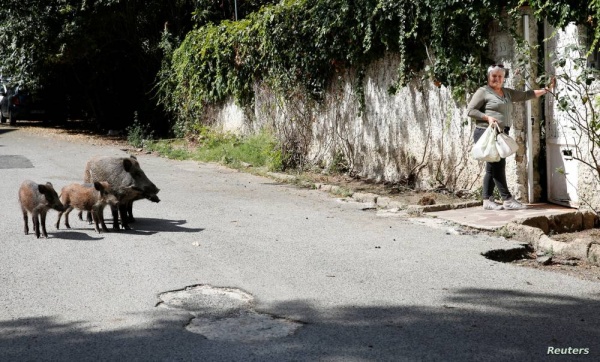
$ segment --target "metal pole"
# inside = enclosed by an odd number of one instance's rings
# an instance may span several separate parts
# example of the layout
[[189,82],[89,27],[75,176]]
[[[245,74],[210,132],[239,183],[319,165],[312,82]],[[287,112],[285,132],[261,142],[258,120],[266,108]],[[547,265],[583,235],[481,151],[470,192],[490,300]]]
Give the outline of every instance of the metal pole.
[[[529,100],[526,104],[526,112],[527,134],[526,143],[527,167],[528,201],[530,204],[534,202],[534,194],[533,163],[533,122],[531,106],[531,102]],[[528,45],[530,44],[529,23],[529,17],[528,13],[523,15],[524,38]],[[529,82],[525,82],[525,90],[530,90],[531,88]]]
[[234,0],[235,15],[235,19],[236,21],[238,20],[237,7],[237,0]]

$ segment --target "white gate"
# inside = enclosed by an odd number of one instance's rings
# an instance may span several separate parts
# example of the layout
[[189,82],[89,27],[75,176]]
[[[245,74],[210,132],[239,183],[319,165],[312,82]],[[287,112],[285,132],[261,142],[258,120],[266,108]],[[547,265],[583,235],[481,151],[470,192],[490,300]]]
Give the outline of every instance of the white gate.
[[[577,191],[578,181],[578,170],[579,162],[572,158],[576,151],[575,144],[579,138],[575,133],[568,116],[556,108],[554,96],[547,96],[545,106],[546,130],[546,147],[548,200],[553,203],[573,207],[579,207],[579,200]],[[556,53],[562,53],[565,46],[575,43],[580,43],[578,27],[570,24],[565,30],[545,43],[546,64],[545,69],[547,74],[557,74],[552,65],[552,60],[555,59]],[[545,23],[545,33],[547,38],[555,30]],[[560,89],[561,93],[568,90]],[[559,81],[558,87],[562,86]]]
[[553,203],[573,207],[579,207],[579,202],[577,194],[578,170],[578,161],[574,160],[572,156],[574,151],[572,146],[565,143],[561,143],[559,138],[550,139],[546,138],[547,165],[547,170],[548,200]]

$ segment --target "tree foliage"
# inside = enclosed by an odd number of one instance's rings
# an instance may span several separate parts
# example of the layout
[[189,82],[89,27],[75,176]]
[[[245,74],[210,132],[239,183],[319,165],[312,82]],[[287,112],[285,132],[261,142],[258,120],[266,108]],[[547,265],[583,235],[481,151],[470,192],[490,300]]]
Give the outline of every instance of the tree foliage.
[[[449,87],[458,99],[482,82],[484,65],[493,60],[487,58],[490,24],[495,21],[505,26],[502,13],[523,5],[530,5],[539,19],[545,18],[560,27],[571,21],[587,25],[596,30],[595,39],[599,38],[597,25],[600,0],[577,1],[571,0],[310,0],[3,0],[0,12],[0,71],[34,87],[44,86],[67,98],[72,114],[96,119],[101,127],[124,127],[132,122],[136,111],[140,122],[152,124],[156,128],[165,124],[165,107],[181,124],[198,121],[206,104],[217,103],[231,96],[243,104],[252,104],[253,98],[252,87],[255,81],[266,81],[276,89],[301,89],[317,100],[321,99],[329,81],[342,70],[353,69],[360,77],[368,64],[386,52],[400,53],[397,88],[415,77],[424,77]],[[237,3],[238,22],[234,20]]]
[[0,10],[0,66],[0,72],[32,87],[51,88],[53,94],[62,94],[69,107],[71,115],[96,119],[100,127],[110,127],[123,128],[132,121],[135,110],[148,123],[160,124],[163,113],[156,106],[151,94],[163,54],[159,46],[164,29],[168,28],[171,33],[181,36],[191,29],[191,14],[194,9],[192,0],[159,1],[123,0],[3,0]]
[[193,14],[193,19],[197,25],[201,26],[211,22],[216,23],[225,20],[229,20],[233,21],[246,18],[250,14],[260,9],[262,6],[275,4],[279,0],[197,0],[195,3],[195,10]]

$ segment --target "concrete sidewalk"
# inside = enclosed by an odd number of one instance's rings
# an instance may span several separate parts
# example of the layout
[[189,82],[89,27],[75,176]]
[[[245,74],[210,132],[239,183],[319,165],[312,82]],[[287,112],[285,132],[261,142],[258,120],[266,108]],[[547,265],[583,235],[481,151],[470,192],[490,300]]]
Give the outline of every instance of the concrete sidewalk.
[[437,217],[441,219],[448,220],[466,226],[479,229],[492,231],[500,228],[515,220],[540,216],[549,216],[562,214],[575,213],[577,209],[565,207],[553,204],[543,203],[527,204],[527,209],[521,210],[503,210],[497,211],[485,210],[480,206],[464,208],[459,208],[442,211],[434,211],[430,212],[424,211],[426,215]]

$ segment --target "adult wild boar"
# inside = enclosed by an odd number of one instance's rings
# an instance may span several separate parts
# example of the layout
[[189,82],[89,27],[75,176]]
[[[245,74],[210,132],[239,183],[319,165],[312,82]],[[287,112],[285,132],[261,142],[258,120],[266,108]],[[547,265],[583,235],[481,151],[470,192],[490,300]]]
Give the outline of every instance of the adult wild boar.
[[84,175],[84,182],[89,183],[106,181],[110,184],[117,194],[118,202],[118,206],[111,206],[113,218],[113,228],[119,229],[119,217],[121,225],[124,229],[130,229],[128,222],[127,212],[128,206],[135,200],[145,198],[158,200],[156,194],[160,191],[147,177],[137,161],[134,157],[93,157],[86,163]]
[[19,189],[18,196],[23,215],[24,223],[24,232],[26,236],[29,232],[28,219],[28,213],[32,214],[33,227],[37,238],[40,238],[40,225],[42,235],[46,238],[48,237],[45,225],[46,219],[46,214],[49,209],[54,209],[61,212],[65,209],[51,183],[42,184],[38,184],[30,180],[24,180]]
[[[65,227],[70,228],[68,217],[70,212],[75,208],[81,210],[85,210],[91,213],[93,218],[95,231],[100,233],[100,226],[104,232],[108,231],[104,221],[103,211],[106,205],[118,205],[117,195],[108,182],[103,182],[95,182],[92,184],[79,184],[75,183],[62,188],[60,198],[65,208],[64,214],[65,218]],[[56,224],[56,228],[59,229],[60,222],[63,212],[60,212]]]

